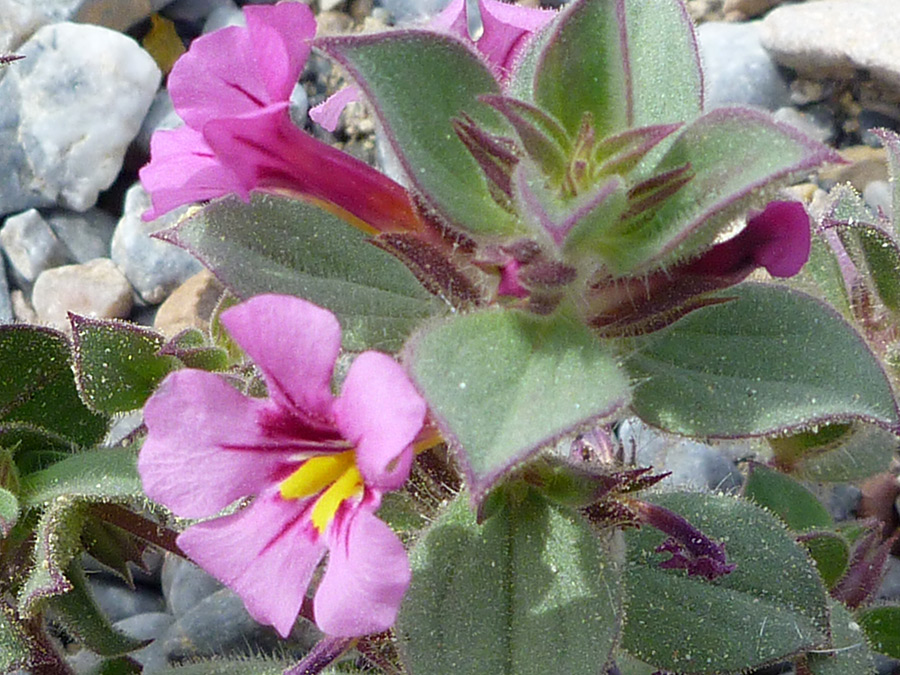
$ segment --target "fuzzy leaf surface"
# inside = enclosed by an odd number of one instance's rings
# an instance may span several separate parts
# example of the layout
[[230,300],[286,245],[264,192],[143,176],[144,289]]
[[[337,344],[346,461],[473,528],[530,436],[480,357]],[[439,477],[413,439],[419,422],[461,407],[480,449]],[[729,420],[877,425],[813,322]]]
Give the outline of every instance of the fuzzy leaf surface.
[[406,355],[409,371],[429,405],[447,439],[461,451],[473,494],[478,500],[501,475],[551,441],[590,420],[606,417],[627,403],[630,387],[614,356],[580,324],[558,317],[540,318],[514,310],[473,313],[427,327],[410,341]]
[[[666,536],[649,527],[625,532],[629,564],[626,580],[627,612],[622,646],[632,655],[661,669],[688,674],[707,674],[744,671],[785,658],[826,642],[828,621],[825,589],[810,558],[774,516],[745,500],[719,495],[692,493],[655,494],[647,500],[678,513],[709,537],[725,544],[728,562],[737,564],[736,570],[711,582],[678,570],[663,569],[658,566],[668,555],[653,552]],[[779,574],[772,574],[772,560],[779,560]]]
[[397,626],[405,659],[412,672],[433,675],[535,675],[561,671],[569,675],[596,675],[612,650],[619,628],[617,617],[621,601],[621,563],[577,514],[550,504],[532,492],[517,505],[504,507],[479,526],[462,495],[452,503],[412,550],[413,581],[402,606]]
[[77,383],[83,398],[95,411],[108,414],[130,411],[142,406],[165,376],[180,365],[174,357],[157,355],[166,340],[163,336],[147,328],[124,322],[95,319],[72,315],[71,319],[75,349],[75,366]]
[[599,138],[633,127],[688,120],[700,114],[702,106],[702,78],[696,42],[691,22],[682,4],[674,0],[646,0],[642,2],[629,2],[625,0],[579,0],[564,11],[540,56],[534,77],[534,98],[538,105],[556,117],[572,135],[576,133],[585,112],[591,113]]
[[850,549],[846,540],[839,534],[828,532],[816,532],[799,538],[801,542],[815,562],[820,575],[827,587],[831,589],[841,577],[847,568],[850,556]]
[[800,532],[812,529],[827,529],[833,525],[833,520],[827,510],[808,489],[789,476],[760,464],[752,464],[743,488],[743,496],[770,511],[782,519],[787,526],[796,532]]
[[499,116],[486,105],[475,100],[480,94],[499,94],[499,85],[489,70],[473,50],[455,38],[428,32],[407,30],[373,36],[340,37],[321,40],[316,45],[344,66],[366,94],[392,147],[416,191],[423,195],[427,203],[455,226],[473,234],[497,235],[514,233],[516,225],[511,216],[494,201],[479,165],[453,130],[450,121],[464,113],[491,129],[501,128]]
[[0,541],[8,535],[18,519],[19,513],[19,503],[16,495],[4,488],[0,488]]
[[809,295],[779,287],[759,284],[743,284],[718,294],[734,300],[696,310],[666,329],[635,341],[636,352],[627,362],[634,378],[641,383],[635,390],[633,408],[647,423],[676,433],[706,437],[754,436],[824,423],[864,419],[887,426],[898,424],[898,413],[890,385],[881,365],[854,329],[833,310]]
[[26,667],[32,663],[32,652],[28,637],[19,623],[12,608],[3,603],[0,606],[0,673],[13,672],[17,669]]
[[863,271],[867,271],[873,286],[883,304],[895,315],[900,314],[900,246],[890,232],[878,225],[865,223],[855,223],[834,226],[850,254],[857,253],[854,263]]
[[900,658],[900,606],[885,605],[872,607],[862,610],[858,616],[858,620],[871,644],[874,650],[893,658]]
[[0,327],[0,400],[0,434],[17,424],[81,446],[90,446],[103,439],[108,425],[108,417],[90,411],[79,397],[71,365],[71,349],[69,341],[63,334],[51,329],[25,325],[5,325]]
[[789,125],[777,122],[761,112],[740,108],[720,108],[707,113],[684,128],[655,168],[654,172],[665,173],[688,165],[692,179],[645,217],[626,221],[608,233],[605,260],[615,274],[623,274],[689,257],[708,247],[728,223],[751,208],[762,208],[766,202],[761,189],[776,186],[827,161],[837,161],[838,155],[825,146],[805,136]]
[[811,453],[796,463],[791,470],[792,474],[801,479],[814,482],[843,482],[863,479],[888,470],[897,445],[897,436],[889,431],[873,425],[856,424],[846,436],[839,439],[834,443],[822,448],[820,452]]
[[832,642],[830,647],[822,650],[817,650],[807,656],[807,664],[812,675],[873,675],[876,671],[872,653],[866,641],[864,633],[853,614],[839,602],[829,599]]
[[345,347],[352,349],[376,348],[389,351],[399,348],[405,338],[422,319],[443,311],[444,305],[422,287],[410,271],[394,257],[370,244],[369,237],[340,218],[309,202],[256,194],[248,205],[232,197],[212,203],[165,234],[166,239],[187,249],[203,261],[230,290],[242,299],[263,293],[283,293],[296,295],[328,309],[337,315],[343,327]]
[[21,498],[25,506],[35,506],[63,497],[76,497],[90,502],[128,501],[144,499],[141,483],[137,471],[137,451],[130,448],[101,448],[79,453],[56,463],[43,470],[31,474],[23,478]]

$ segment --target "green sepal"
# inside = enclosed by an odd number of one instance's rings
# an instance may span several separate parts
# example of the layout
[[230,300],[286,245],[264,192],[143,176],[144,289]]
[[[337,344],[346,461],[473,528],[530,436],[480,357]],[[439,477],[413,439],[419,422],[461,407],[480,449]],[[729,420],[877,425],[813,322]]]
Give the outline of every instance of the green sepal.
[[582,425],[607,417],[627,403],[630,386],[615,357],[581,324],[562,316],[540,317],[514,310],[476,312],[428,326],[410,339],[403,359],[446,438],[461,454],[474,499],[479,500],[504,474],[553,441]]
[[472,48],[454,37],[425,31],[404,30],[372,35],[318,39],[317,46],[345,67],[364,92],[381,124],[382,130],[400,161],[412,185],[430,207],[439,213],[453,226],[475,235],[512,235],[518,230],[515,219],[494,200],[479,166],[451,127],[451,120],[467,115],[489,130],[504,130],[500,116],[487,105],[476,100],[480,94],[499,94],[500,86],[486,65]]
[[[671,493],[648,496],[646,500],[676,512],[717,542],[724,542],[728,562],[736,565],[735,570],[710,582],[679,570],[660,569],[659,564],[670,554],[654,552],[666,537],[650,527],[625,532],[629,564],[626,579],[626,620],[622,645],[632,655],[663,670],[687,674],[710,674],[745,671],[788,658],[827,643],[828,617],[825,589],[812,561],[776,517],[746,500],[720,495],[693,493]],[[778,574],[772,574],[772,562],[778,560]]]
[[839,602],[829,599],[831,644],[826,648],[810,652],[806,658],[806,664],[811,675],[874,675],[876,671],[873,656],[866,641],[864,633],[854,616]]
[[831,247],[826,240],[827,234],[816,229],[812,234],[809,259],[798,274],[791,278],[790,284],[800,290],[821,297],[840,312],[848,320],[852,320],[853,316],[847,287],[837,259]]
[[900,606],[894,605],[882,605],[865,608],[857,612],[857,620],[861,626],[874,650],[895,659],[900,659]]
[[165,344],[157,354],[174,357],[189,368],[199,369],[213,372],[225,370],[230,364],[227,350],[218,346],[211,345],[200,329],[190,328],[179,333]]
[[820,575],[827,588],[831,589],[843,575],[848,566],[850,554],[849,544],[845,538],[838,534],[830,532],[813,532],[802,536],[798,539],[808,552],[815,562]]
[[887,152],[888,166],[890,181],[892,188],[892,202],[893,206],[892,213],[892,228],[894,233],[900,233],[900,198],[900,136],[894,131],[884,128],[875,130],[875,133],[880,137]]
[[596,125],[599,138],[633,127],[689,120],[700,113],[702,105],[702,79],[696,42],[691,22],[682,4],[674,0],[648,0],[638,3],[621,0],[578,0],[562,13],[541,52],[534,74],[534,100],[538,106],[557,118],[571,135],[575,135],[585,113],[590,113]]
[[68,339],[60,332],[47,328],[24,325],[2,325],[0,329],[0,363],[5,364],[0,370],[0,435],[15,424],[23,424],[36,431],[43,432],[79,446],[89,447],[102,440],[108,427],[108,418],[89,409],[79,397],[71,365],[71,347]]
[[42,663],[44,652],[34,642],[26,632],[13,608],[4,601],[0,603],[0,673],[11,673],[21,668],[25,668]]
[[107,657],[120,656],[145,646],[146,642],[133,639],[115,630],[102,612],[89,591],[84,573],[77,561],[73,560],[68,566],[65,575],[72,588],[64,594],[51,597],[47,604],[47,608],[54,616],[81,644],[97,654]]
[[683,435],[720,438],[763,435],[862,418],[890,428],[900,422],[891,386],[880,364],[861,337],[835,311],[809,295],[781,287],[746,283],[715,294],[734,300],[698,309],[664,330],[633,340],[635,351],[627,362],[633,377],[640,385],[635,388],[633,407],[638,416],[651,425]]
[[892,234],[879,225],[857,222],[852,224],[839,224],[833,225],[857,268],[871,284],[884,306],[896,316],[900,318],[900,246]]
[[[333,311],[341,322],[345,347],[352,350],[375,348],[390,351],[398,349],[406,337],[421,320],[444,311],[445,305],[425,290],[408,269],[394,257],[371,244],[368,236],[342,219],[308,201],[256,194],[248,205],[235,197],[214,202],[158,236],[185,248],[201,259],[234,294],[243,299],[262,293],[284,293],[298,296]],[[248,227],[248,223],[265,224],[265,236],[260,236],[259,227]]]
[[146,548],[145,544],[121,529],[96,517],[89,517],[85,522],[82,532],[82,542],[86,552],[120,578],[130,587],[134,587],[132,572],[129,563],[144,567],[142,557]]
[[14,493],[4,488],[0,488],[0,541],[7,537],[10,533],[18,520],[19,514],[19,501]]
[[808,454],[790,468],[790,472],[800,479],[815,482],[843,482],[864,479],[881,472],[888,470],[897,446],[897,437],[895,433],[874,425],[857,423],[852,425],[848,434],[818,448],[818,452]]
[[787,475],[754,462],[750,467],[748,475],[743,487],[743,496],[780,517],[789,528],[796,532],[830,528],[833,524],[833,520],[827,510],[808,489]]
[[125,412],[141,408],[165,376],[180,366],[174,357],[157,354],[166,341],[162,335],[147,328],[129,322],[97,319],[70,314],[74,345],[76,382],[83,399],[95,412],[107,414]]
[[573,511],[549,504],[535,493],[526,491],[513,503],[507,503],[479,526],[461,494],[418,541],[410,554],[414,578],[402,606],[396,629],[401,641],[401,652],[411,672],[432,675],[543,675],[557,672],[569,675],[596,675],[610,656],[619,631],[622,562],[614,544],[615,536],[601,537]]

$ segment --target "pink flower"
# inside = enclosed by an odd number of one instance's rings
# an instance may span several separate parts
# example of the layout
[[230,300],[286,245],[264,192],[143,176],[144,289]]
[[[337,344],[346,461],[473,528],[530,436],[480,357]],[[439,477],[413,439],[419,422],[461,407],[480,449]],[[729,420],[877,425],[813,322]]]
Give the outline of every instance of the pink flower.
[[168,80],[169,93],[186,126],[175,130],[155,132],[151,140],[151,161],[139,173],[154,206],[144,217],[151,220],[181,205],[234,193],[247,200],[251,190],[286,191],[308,195],[334,205],[363,221],[370,229],[391,231],[417,229],[421,226],[405,190],[376,170],[298,129],[290,120],[289,99],[310,52],[316,25],[311,9],[303,3],[289,2],[271,6],[246,6],[247,28],[232,26],[198,38],[173,69]]
[[[393,624],[411,576],[405,549],[391,529],[374,515],[384,492],[399,488],[407,479],[413,457],[412,444],[422,427],[427,407],[399,365],[388,355],[368,351],[355,358],[338,397],[332,396],[331,381],[341,342],[340,325],[331,313],[295,296],[261,295],[222,313],[222,322],[259,368],[269,391],[267,400],[246,396],[222,376],[188,368],[169,375],[145,406],[144,417],[148,432],[137,463],[146,494],[184,518],[209,518],[187,528],[176,540],[184,553],[240,595],[252,616],[287,637],[296,619],[315,570],[327,550],[329,563],[314,597],[315,620],[321,629],[334,637],[350,637],[386,630]],[[216,515],[237,501],[251,498],[249,504],[227,515]]]
[[[497,0],[479,0],[479,5],[482,31],[474,36],[469,33],[469,16],[466,0],[451,0],[453,1],[428,24],[427,29],[437,32],[446,33],[473,44],[494,72],[496,78],[502,82],[506,81],[529,38],[548,24],[557,15],[557,11],[522,7]],[[340,115],[346,105],[362,98],[362,91],[357,86],[347,86],[310,110],[310,118],[331,132],[337,127]]]

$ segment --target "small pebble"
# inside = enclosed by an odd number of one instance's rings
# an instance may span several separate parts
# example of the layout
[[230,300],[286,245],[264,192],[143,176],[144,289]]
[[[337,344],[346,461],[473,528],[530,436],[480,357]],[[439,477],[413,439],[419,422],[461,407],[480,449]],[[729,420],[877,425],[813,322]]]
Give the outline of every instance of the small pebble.
[[62,330],[70,330],[68,311],[81,315],[104,318],[127,318],[132,308],[132,289],[125,276],[112,260],[99,258],[84,264],[68,265],[46,270],[36,280],[32,294],[32,302],[39,321]]
[[873,148],[862,144],[841,149],[839,153],[849,163],[830,165],[818,172],[819,184],[827,189],[838,183],[850,182],[858,192],[863,192],[870,182],[878,180],[887,180],[886,151],[882,148]]
[[162,597],[156,589],[140,586],[133,590],[127,587],[121,580],[104,574],[88,576],[88,584],[92,594],[103,612],[113,623],[129,617],[150,612],[156,613],[164,611],[165,604]]
[[209,328],[209,320],[225,289],[211,273],[204,269],[180,286],[161,304],[154,319],[154,328],[164,335],[171,338],[187,328],[196,328],[206,332]]
[[62,265],[71,261],[66,247],[40,213],[35,208],[7,218],[0,232],[0,247],[8,258],[15,272],[28,282],[33,282],[45,270]]
[[875,180],[868,183],[863,192],[863,198],[867,205],[877,214],[880,210],[888,219],[892,219],[892,188],[889,182],[882,180]]
[[84,263],[100,257],[108,257],[112,238],[117,220],[105,211],[94,208],[83,213],[61,210],[52,210],[44,214],[45,220],[67,250],[69,259],[77,263]]

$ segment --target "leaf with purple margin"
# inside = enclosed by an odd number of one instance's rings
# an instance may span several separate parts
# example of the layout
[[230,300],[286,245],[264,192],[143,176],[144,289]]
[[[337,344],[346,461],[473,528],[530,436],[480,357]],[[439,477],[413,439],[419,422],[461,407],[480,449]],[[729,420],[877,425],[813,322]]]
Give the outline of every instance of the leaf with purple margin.
[[452,37],[423,31],[395,31],[388,34],[327,38],[317,42],[317,46],[344,66],[366,94],[394,151],[397,155],[415,191],[422,194],[428,206],[436,210],[454,226],[472,234],[498,235],[515,233],[517,225],[512,216],[497,204],[478,165],[451,125],[452,120],[466,114],[490,131],[505,129],[501,117],[487,105],[476,100],[479,95],[500,93],[499,85],[481,58],[466,44]]
[[32,566],[17,598],[17,610],[22,617],[36,617],[46,599],[70,591],[73,587],[64,573],[69,564],[82,549],[80,538],[82,528],[87,516],[86,505],[78,499],[63,495],[46,506],[35,529],[35,540]]
[[857,222],[853,224],[836,222],[833,226],[858,270],[868,278],[882,303],[895,315],[900,315],[900,246],[892,234],[880,224]]
[[702,78],[696,41],[691,22],[682,4],[676,0],[645,0],[641,2],[629,2],[625,0],[579,0],[563,12],[540,57],[534,77],[534,101],[541,107],[561,121],[564,127],[574,136],[586,111],[592,115],[600,138],[632,127],[693,120],[702,110]]
[[148,328],[121,321],[97,319],[70,314],[74,344],[76,381],[83,400],[95,411],[108,414],[130,411],[141,407],[166,375],[180,366],[174,356],[158,355],[166,340],[162,335]]
[[891,180],[892,192],[892,221],[894,234],[900,232],[900,136],[894,131],[887,129],[876,129],[874,133],[880,137],[887,152],[889,175]]
[[[806,658],[806,664],[810,675],[871,675],[876,671],[872,653],[866,641],[864,633],[855,616],[844,606],[833,599],[829,599],[831,641],[826,648],[811,650]],[[794,672],[803,672],[799,668]]]
[[792,530],[797,532],[822,529],[827,529],[833,526],[833,519],[819,500],[804,486],[792,478],[780,472],[758,463],[751,463],[747,478],[744,482],[742,496],[769,510],[777,516]]
[[560,317],[541,318],[514,310],[478,312],[428,326],[410,339],[404,356],[411,375],[429,405],[446,439],[460,451],[474,499],[478,500],[509,470],[533,455],[536,451],[582,424],[609,416],[627,402],[630,386],[615,357],[579,323]]
[[856,331],[830,307],[806,294],[776,286],[746,283],[718,293],[713,297],[734,298],[729,302],[700,308],[664,330],[633,340],[634,352],[627,364],[637,385],[632,406],[640,418],[654,426],[685,435],[722,438],[763,435],[807,428],[814,425],[859,419],[894,428],[900,421],[892,388],[877,358]]
[[708,113],[685,128],[674,141],[655,169],[660,174],[688,165],[693,178],[645,218],[626,222],[608,232],[609,263],[614,273],[623,274],[671,263],[687,258],[708,247],[730,221],[749,209],[766,205],[766,192],[827,161],[842,161],[835,152],[802,134],[793,127],[776,121],[762,112],[737,108],[721,108]]

